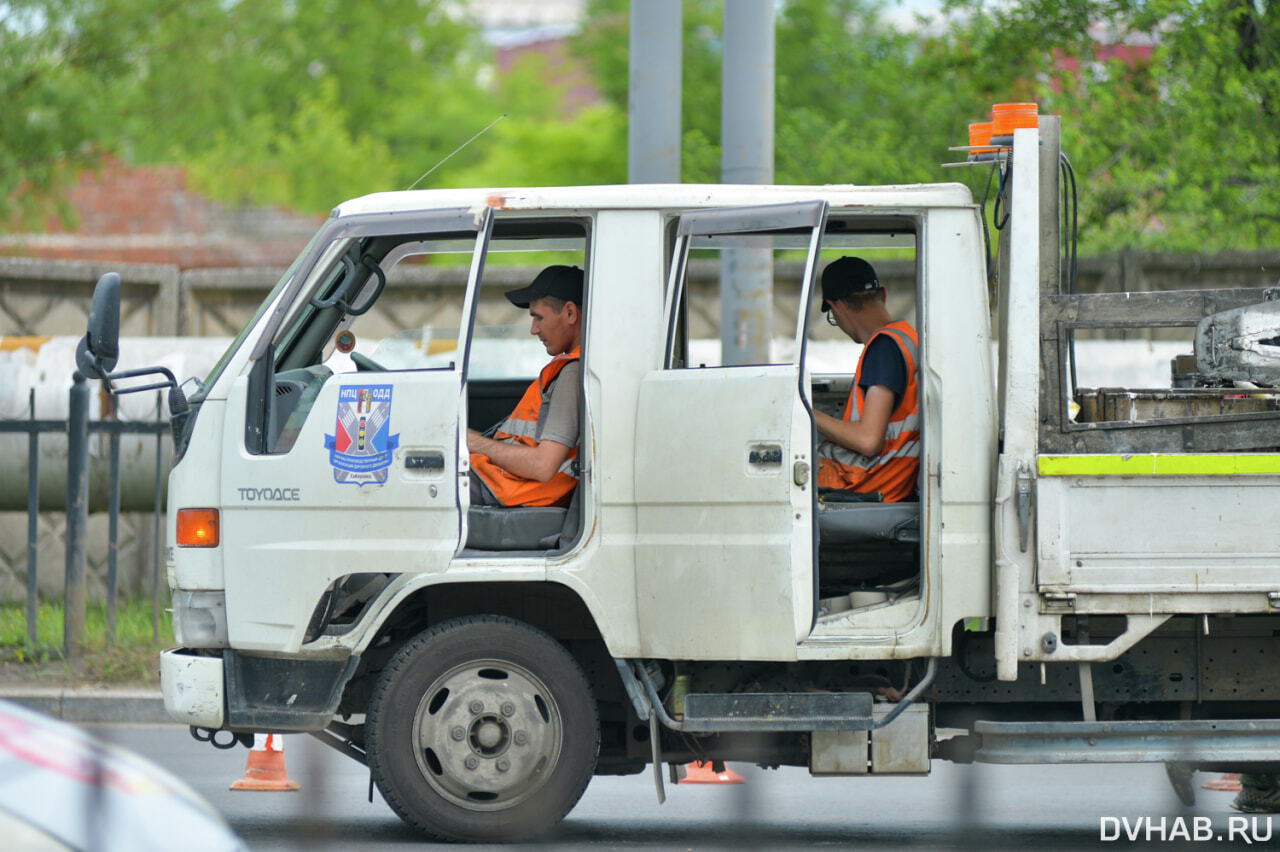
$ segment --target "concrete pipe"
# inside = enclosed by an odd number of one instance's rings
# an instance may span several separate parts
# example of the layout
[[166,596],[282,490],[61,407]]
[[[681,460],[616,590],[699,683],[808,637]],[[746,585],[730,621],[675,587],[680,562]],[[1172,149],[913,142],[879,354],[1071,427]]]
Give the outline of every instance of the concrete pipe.
[[[66,420],[78,337],[0,337],[0,421],[20,421],[32,418],[32,400],[36,420]],[[229,344],[229,338],[126,338],[121,340],[118,369],[164,365],[180,378],[205,376]],[[154,506],[156,443],[154,435],[121,435],[120,439],[121,505],[123,511],[150,511]],[[0,432],[0,510],[27,510],[29,455],[29,440],[26,432]],[[65,508],[67,443],[66,432],[43,433],[39,436],[39,509],[58,510]],[[90,433],[90,510],[97,511],[107,508],[110,449],[110,436],[100,433]],[[157,394],[153,391],[115,397],[115,419],[128,422],[157,420]],[[112,407],[98,381],[91,381],[90,422],[100,420]],[[172,443],[166,435],[161,441],[161,487],[166,485]],[[168,422],[167,400],[160,395],[159,419]]]

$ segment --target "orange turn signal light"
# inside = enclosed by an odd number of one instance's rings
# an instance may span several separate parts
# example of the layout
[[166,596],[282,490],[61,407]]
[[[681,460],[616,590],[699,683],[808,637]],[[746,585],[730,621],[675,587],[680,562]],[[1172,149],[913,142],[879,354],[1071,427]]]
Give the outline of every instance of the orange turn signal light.
[[217,547],[219,543],[219,513],[218,509],[202,508],[180,509],[177,514],[176,533],[176,544],[181,547]]

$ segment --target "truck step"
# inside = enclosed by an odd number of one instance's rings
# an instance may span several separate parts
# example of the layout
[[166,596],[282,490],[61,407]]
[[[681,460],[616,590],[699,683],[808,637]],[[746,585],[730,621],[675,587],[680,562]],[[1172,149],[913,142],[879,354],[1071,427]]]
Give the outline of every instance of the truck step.
[[973,729],[982,742],[973,755],[976,762],[1010,764],[1137,762],[1176,761],[1180,762],[1257,761],[1260,755],[1280,754],[1280,719],[1246,720],[1128,721],[1096,722],[976,722]]
[[692,693],[686,696],[684,704],[683,730],[699,732],[730,731],[765,731],[868,730],[873,727],[872,696],[869,692],[847,692],[843,693]]

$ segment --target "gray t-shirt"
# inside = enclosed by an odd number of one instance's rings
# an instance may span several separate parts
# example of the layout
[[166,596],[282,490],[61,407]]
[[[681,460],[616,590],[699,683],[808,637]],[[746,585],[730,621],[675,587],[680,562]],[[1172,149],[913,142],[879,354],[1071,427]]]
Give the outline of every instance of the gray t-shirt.
[[545,392],[538,416],[538,425],[535,437],[536,441],[551,440],[573,448],[579,443],[581,396],[581,361],[574,361],[563,368]]

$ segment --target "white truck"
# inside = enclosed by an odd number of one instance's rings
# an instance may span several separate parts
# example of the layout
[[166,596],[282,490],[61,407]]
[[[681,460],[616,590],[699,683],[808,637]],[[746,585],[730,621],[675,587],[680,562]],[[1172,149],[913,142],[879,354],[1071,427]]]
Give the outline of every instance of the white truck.
[[[663,766],[701,760],[808,766],[813,775],[929,773],[931,760],[1010,762],[1162,761],[1177,769],[1264,768],[1280,758],[1280,618],[1280,408],[1276,301],[1266,289],[1074,294],[1071,239],[1063,240],[1059,119],[1044,115],[993,160],[1005,220],[994,265],[985,253],[984,211],[964,185],[816,186],[638,186],[390,192],[340,204],[189,400],[173,392],[176,451],[169,482],[167,568],[178,647],[161,656],[166,709],[205,739],[225,745],[255,731],[309,731],[362,763],[394,811],[432,837],[478,841],[527,837],[560,821],[595,775],[653,771],[661,798]],[[904,503],[844,503],[814,489],[815,409],[840,413],[856,364],[819,374],[808,364],[819,269],[840,254],[911,261],[923,443],[917,496]],[[546,356],[488,338],[476,306],[501,304],[497,252],[527,263],[579,263],[586,271],[579,484],[568,508],[469,507],[466,427],[486,428],[510,410]],[[722,363],[706,329],[716,316],[689,295],[690,266],[744,246],[779,262],[803,262],[792,339],[763,364]],[[1073,347],[1090,329],[1195,328],[1195,345],[1166,388],[1076,388]],[[457,305],[436,306],[451,327],[408,328],[367,352],[357,334],[394,266],[424,258],[469,263],[469,282]],[[119,281],[96,292],[80,370],[114,381]]]

